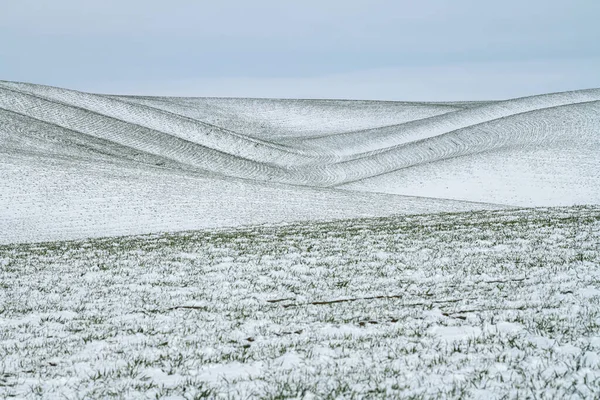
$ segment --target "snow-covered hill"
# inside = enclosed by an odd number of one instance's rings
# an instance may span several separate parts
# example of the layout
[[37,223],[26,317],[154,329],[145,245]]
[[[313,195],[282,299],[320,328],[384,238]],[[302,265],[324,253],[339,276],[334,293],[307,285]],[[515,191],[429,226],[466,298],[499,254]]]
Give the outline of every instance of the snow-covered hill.
[[382,102],[370,101],[179,98],[98,95],[39,85],[0,81],[0,243],[65,239],[267,223],[498,208],[497,204],[523,206],[600,204],[600,90],[586,90],[491,102],[435,103]]

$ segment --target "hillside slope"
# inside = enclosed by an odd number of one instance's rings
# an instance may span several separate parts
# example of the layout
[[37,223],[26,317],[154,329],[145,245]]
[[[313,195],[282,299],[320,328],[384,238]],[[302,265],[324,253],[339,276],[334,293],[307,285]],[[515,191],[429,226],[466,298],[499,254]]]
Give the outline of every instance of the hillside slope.
[[0,242],[64,239],[290,221],[495,208],[503,206],[544,206],[600,203],[600,90],[596,89],[542,95],[502,101],[439,103],[379,102],[375,101],[182,98],[99,95],[34,84],[0,81],[0,230]]
[[362,217],[500,208],[493,205],[372,193],[356,193],[337,190],[305,188],[256,182],[217,176],[213,174],[112,160],[110,154],[87,159],[86,154],[48,157],[35,154],[11,154],[0,152],[0,244],[7,243],[49,241],[222,227]]
[[[398,148],[376,156],[394,160],[396,169],[340,186],[352,190],[365,190],[390,193],[411,194],[477,201],[495,201],[500,203],[524,206],[587,204],[600,204],[600,102],[594,101],[543,109],[515,115],[466,128]],[[403,168],[398,165],[404,159]]]

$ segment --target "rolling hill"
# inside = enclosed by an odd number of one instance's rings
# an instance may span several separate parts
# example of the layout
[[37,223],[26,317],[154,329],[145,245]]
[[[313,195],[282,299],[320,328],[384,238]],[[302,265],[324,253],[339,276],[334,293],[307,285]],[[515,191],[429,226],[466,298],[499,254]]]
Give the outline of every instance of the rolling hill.
[[433,103],[388,102],[378,101],[182,98],[98,95],[34,84],[0,81],[0,243],[59,240],[254,224],[490,209],[517,206],[530,207],[600,203],[600,89],[549,94],[502,101]]

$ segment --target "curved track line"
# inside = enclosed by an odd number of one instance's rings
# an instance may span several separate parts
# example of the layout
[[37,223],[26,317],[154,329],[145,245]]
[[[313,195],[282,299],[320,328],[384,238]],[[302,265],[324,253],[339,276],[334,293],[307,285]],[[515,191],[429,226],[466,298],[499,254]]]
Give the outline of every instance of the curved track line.
[[[551,144],[552,140],[557,138],[548,137],[548,133],[552,129],[538,129],[539,135],[535,137],[531,136],[514,137],[526,130],[507,129],[503,129],[501,133],[486,126],[522,117],[533,116],[542,111],[567,111],[572,114],[576,112],[579,107],[586,106],[594,107],[597,116],[595,120],[600,122],[600,100],[580,103],[569,104],[521,113],[449,132],[442,135],[403,145],[378,154],[381,159],[371,157],[364,160],[364,164],[374,164],[378,166],[370,169],[372,173],[376,167],[380,172],[368,176],[357,174],[356,179],[349,179],[333,186],[341,186],[347,184],[356,183],[392,173],[400,170],[451,159],[470,156],[506,148],[517,148],[524,145],[541,144]],[[398,161],[397,168],[386,169],[385,161],[391,158]],[[534,123],[545,125],[549,124],[543,117],[536,121],[533,117],[526,122],[530,125]],[[348,170],[355,160],[341,163],[344,170]],[[473,133],[480,127],[483,134],[477,135]],[[361,169],[365,169],[366,165],[361,165]],[[583,116],[576,117],[581,120]]]
[[[471,108],[380,129],[374,129],[359,131],[327,137],[322,140],[302,140],[302,145],[309,147],[323,148],[338,155],[342,160],[351,159],[358,154],[363,154],[435,136],[455,130],[516,114],[564,105],[600,100],[600,90],[592,88],[592,90],[565,92],[546,95],[533,96],[512,100],[508,100],[480,107]],[[345,146],[339,147],[342,142]]]
[[[287,159],[294,164],[305,162],[310,159],[309,154],[305,151],[277,145],[240,135],[232,131],[226,131],[219,127],[150,107],[123,102],[109,97],[88,94],[83,92],[69,91],[51,87],[38,87],[33,84],[33,88],[25,84],[14,84],[0,83],[2,87],[6,90],[29,95],[65,106],[77,108],[92,113],[168,134],[216,150],[236,156],[261,162],[265,157],[265,152],[269,157],[271,162],[279,162],[285,164]],[[123,112],[113,111],[115,104],[131,108]],[[50,94],[40,94],[39,90],[51,90],[59,93]],[[68,99],[66,95],[76,96],[74,100]],[[202,142],[197,142],[198,138],[202,138]],[[130,113],[129,117],[125,114]]]
[[[329,147],[308,151],[301,155],[302,149],[290,151],[263,145],[231,131],[216,139],[207,132],[193,138],[191,128],[223,130],[219,127],[154,107],[116,100],[112,96],[90,95],[85,93],[25,84],[0,83],[0,94],[3,90],[6,95],[0,97],[0,106],[11,111],[55,126],[101,139],[201,170],[234,177],[313,187],[331,187],[367,179],[412,166],[470,154],[476,154],[529,140],[495,132],[465,136],[466,131],[486,130],[489,125],[505,121],[508,126],[516,116],[531,115],[534,122],[536,112],[593,103],[600,99],[600,90],[593,90],[558,93],[490,103],[394,126],[327,136]],[[188,133],[175,132],[179,122],[185,125],[182,129]],[[356,137],[355,142],[345,143],[345,138]],[[591,98],[595,100],[577,102]]]

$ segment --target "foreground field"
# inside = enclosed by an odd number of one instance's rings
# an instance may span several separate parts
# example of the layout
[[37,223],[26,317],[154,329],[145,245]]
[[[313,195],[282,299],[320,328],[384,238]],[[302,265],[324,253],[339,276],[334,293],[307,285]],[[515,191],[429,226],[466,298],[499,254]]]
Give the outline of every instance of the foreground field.
[[0,397],[39,395],[52,398],[149,397],[199,398],[226,397],[302,398],[368,397],[591,398],[600,394],[600,206],[412,216],[120,238],[0,247]]

